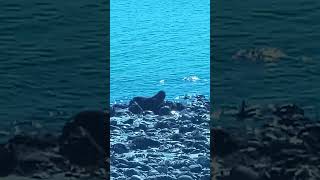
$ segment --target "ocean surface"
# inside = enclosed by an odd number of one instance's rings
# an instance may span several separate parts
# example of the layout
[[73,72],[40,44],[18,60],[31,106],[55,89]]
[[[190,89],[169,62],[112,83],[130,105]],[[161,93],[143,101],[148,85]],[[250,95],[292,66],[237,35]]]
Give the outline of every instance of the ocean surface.
[[[310,114],[306,116],[317,117],[320,106],[320,63],[319,43],[320,39],[320,25],[318,21],[320,18],[320,1],[314,0],[280,0],[261,1],[249,0],[243,1],[231,0],[227,1],[219,0],[214,0],[212,6],[212,57],[213,64],[212,71],[212,97],[215,109],[235,106],[239,106],[242,100],[247,100],[249,104],[270,104],[295,103],[301,106]],[[231,59],[232,55],[241,49],[255,48],[258,47],[271,47],[278,48],[295,59],[281,59],[277,62],[269,63],[245,61],[235,61]],[[301,57],[307,57],[308,61],[303,61]]]
[[[105,109],[107,105],[107,59],[107,0],[80,0],[75,2],[58,0],[53,1],[33,0],[28,1],[16,0],[9,1],[0,1],[0,117],[0,138],[9,134],[16,133],[24,129],[18,125],[31,126],[26,128],[34,128],[45,131],[52,130],[60,130],[62,125],[76,113],[85,109]],[[31,123],[22,123],[26,121]]]
[[110,13],[111,18],[110,21],[110,72],[110,93],[111,103],[123,101],[127,101],[135,96],[152,96],[160,90],[166,91],[167,99],[172,99],[178,96],[182,96],[186,94],[201,94],[209,96],[210,92],[210,0],[204,0],[200,1],[192,0],[163,0],[159,1],[147,0],[133,0],[121,1],[111,0]]

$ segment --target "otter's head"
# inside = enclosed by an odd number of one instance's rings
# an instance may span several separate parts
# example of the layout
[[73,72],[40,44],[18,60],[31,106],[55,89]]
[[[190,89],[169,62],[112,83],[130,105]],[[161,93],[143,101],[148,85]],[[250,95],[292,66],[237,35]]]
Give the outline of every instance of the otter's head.
[[162,101],[164,100],[166,95],[164,91],[160,90],[162,91],[160,91],[153,97],[155,98]]

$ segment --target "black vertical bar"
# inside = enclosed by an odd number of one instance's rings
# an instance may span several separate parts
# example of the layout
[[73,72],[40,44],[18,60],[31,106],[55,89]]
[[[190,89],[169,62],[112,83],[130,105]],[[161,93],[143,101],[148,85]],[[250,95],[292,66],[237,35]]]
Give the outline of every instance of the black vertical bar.
[[107,147],[105,147],[106,155],[106,165],[107,179],[110,179],[110,0],[107,0],[106,4],[107,8],[107,19],[106,17],[107,25],[107,42],[107,50],[106,48],[107,54],[107,60],[106,58],[107,64],[107,70],[106,68],[107,74],[106,78],[107,88],[107,103],[106,105],[108,114],[107,115],[105,127],[106,137],[105,139],[107,143]]

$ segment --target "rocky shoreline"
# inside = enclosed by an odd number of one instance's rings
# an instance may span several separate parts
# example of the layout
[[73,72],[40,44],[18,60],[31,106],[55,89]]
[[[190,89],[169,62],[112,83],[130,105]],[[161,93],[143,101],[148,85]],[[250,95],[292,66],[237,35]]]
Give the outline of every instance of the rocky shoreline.
[[241,179],[252,180],[312,180],[320,179],[320,143],[320,121],[311,119],[306,116],[303,109],[293,104],[289,104],[277,106],[259,107],[250,107],[243,104],[239,111],[234,114],[230,114],[231,117],[220,117],[222,122],[224,118],[233,119],[235,123],[239,126],[239,129],[235,129],[217,125],[211,128],[211,140],[212,172],[213,179],[222,180],[237,180]]
[[[134,98],[129,104],[117,104],[113,105],[111,112],[110,133],[111,131],[111,177],[114,179],[123,180],[127,179],[134,180],[191,180],[195,179],[204,180],[210,179],[210,170],[209,119],[210,105],[208,100],[203,96],[196,96],[186,100],[190,103],[183,103],[171,101],[166,101],[160,96],[155,95],[156,99],[148,98]],[[132,101],[138,100],[137,104]],[[162,98],[159,102],[158,96]]]
[[[213,113],[210,120],[210,103],[205,97],[201,95],[187,98],[184,103],[172,101],[168,101],[150,98],[143,99],[137,98],[138,102],[130,102],[126,104],[114,104],[111,109],[109,122],[109,113],[98,111],[83,111],[74,116],[71,121],[66,123],[62,130],[61,134],[17,135],[0,145],[0,179],[51,179],[55,180],[72,179],[107,179],[110,175],[113,179],[148,180],[190,180],[194,179],[205,180],[209,179],[226,180],[305,180],[320,179],[320,123],[318,119],[311,119],[306,116],[304,110],[294,104],[263,106],[248,106],[244,101],[237,111],[225,110],[221,113]],[[146,102],[157,102],[144,106],[140,104]],[[111,147],[110,152],[104,147]],[[109,164],[112,172],[109,174]]]
[[105,140],[110,138],[104,134],[108,131],[109,123],[109,114],[101,111],[83,111],[74,116],[71,122],[67,122],[63,128],[62,133],[58,135],[49,133],[33,135],[22,134],[14,136],[5,143],[0,145],[0,175],[1,179],[52,179],[56,180],[71,179],[106,179],[108,176],[108,151],[103,147],[108,147],[109,142]]

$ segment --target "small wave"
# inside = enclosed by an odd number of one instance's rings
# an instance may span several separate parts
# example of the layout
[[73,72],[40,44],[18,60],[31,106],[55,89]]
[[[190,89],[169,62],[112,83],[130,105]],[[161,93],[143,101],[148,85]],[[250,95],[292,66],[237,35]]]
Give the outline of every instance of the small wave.
[[166,84],[165,83],[165,80],[161,80],[158,82],[162,85]]
[[200,78],[196,76],[187,76],[189,77],[184,77],[183,80],[192,82],[196,82],[196,81],[200,80]]

